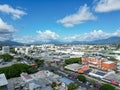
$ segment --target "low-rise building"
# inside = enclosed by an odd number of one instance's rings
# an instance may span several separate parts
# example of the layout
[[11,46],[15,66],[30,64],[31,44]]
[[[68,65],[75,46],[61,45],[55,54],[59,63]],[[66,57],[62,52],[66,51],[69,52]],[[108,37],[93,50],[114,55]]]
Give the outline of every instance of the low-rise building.
[[65,65],[65,69],[67,69],[78,73],[82,74],[86,71],[90,70],[90,68],[86,65],[82,65],[75,63],[74,64],[70,64],[66,66]]
[[90,71],[88,75],[89,75],[96,78],[102,79],[107,76],[111,74],[112,73],[116,73],[114,71],[110,71],[108,72],[95,69],[93,70],[91,72]]
[[0,90],[8,90],[8,86],[7,88],[8,83],[7,78],[6,80],[5,74],[0,74]]
[[72,71],[76,71],[81,68],[82,68],[82,65],[75,63],[74,64],[70,64],[64,67],[67,69]]
[[108,70],[115,69],[115,65],[116,67],[115,62],[111,61],[108,60],[99,56],[93,56],[91,57],[87,56],[83,56],[82,59],[82,64],[85,65],[89,65],[87,66],[91,67],[104,70]]
[[104,60],[104,59],[98,56],[93,57],[89,57],[83,56],[82,59],[82,64],[87,65],[91,67],[98,68],[100,69],[101,67],[101,65]]
[[112,84],[120,86],[120,75],[113,73],[111,73],[107,75],[102,79],[105,81]]
[[111,61],[105,61],[107,62],[102,62],[102,69],[104,70],[115,69],[115,63]]

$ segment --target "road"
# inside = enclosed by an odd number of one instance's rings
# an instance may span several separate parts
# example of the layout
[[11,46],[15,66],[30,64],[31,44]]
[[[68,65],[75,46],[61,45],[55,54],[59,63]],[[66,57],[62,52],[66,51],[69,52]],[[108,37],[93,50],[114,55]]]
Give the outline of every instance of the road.
[[[50,72],[51,69],[54,70],[54,73],[59,75],[63,77],[69,78],[70,79],[80,86],[82,87],[86,87],[86,90],[98,90],[95,88],[89,86],[91,85],[87,85],[84,83],[82,83],[76,79],[71,79],[73,78],[68,77],[68,75],[72,75],[71,74],[75,76],[79,75],[79,74],[74,72],[61,70],[62,69],[54,66],[47,67],[49,66],[46,67],[42,67],[39,69],[44,70],[49,70]],[[87,75],[84,75],[86,78],[90,80],[91,78],[91,80],[95,80],[97,82],[101,84],[104,83],[104,84],[108,84],[108,83],[101,80],[99,80],[95,78],[93,78]],[[113,86],[118,90],[120,90],[120,87],[118,86],[114,86],[116,85],[110,84]]]
[[[87,75],[85,75],[86,78],[91,79],[99,83],[108,84],[108,83],[101,80],[99,80],[95,78],[93,78]],[[116,86],[112,84],[110,85],[114,86],[117,90],[120,90],[120,87]]]
[[[54,70],[54,73],[59,75],[63,77],[69,78],[70,80],[75,81],[73,82],[82,87],[84,87],[87,89],[85,90],[97,90],[95,88],[91,87],[89,86],[91,85],[86,85],[86,84],[79,81],[79,80],[68,77],[68,75],[71,75],[71,72],[67,72],[63,71],[60,69],[56,67],[52,66],[50,67],[41,67],[38,69],[43,70],[49,70],[50,72],[51,69]],[[79,74],[73,73],[76,77],[77,75]]]

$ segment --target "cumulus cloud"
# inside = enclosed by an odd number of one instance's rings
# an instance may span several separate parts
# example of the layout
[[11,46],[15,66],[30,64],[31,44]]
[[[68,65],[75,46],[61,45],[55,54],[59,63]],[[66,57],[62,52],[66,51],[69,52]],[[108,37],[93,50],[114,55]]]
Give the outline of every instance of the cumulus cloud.
[[48,42],[49,41],[58,39],[59,35],[56,34],[56,33],[49,30],[47,30],[43,32],[39,30],[38,32],[37,30],[38,36],[37,35],[38,39],[42,40],[40,41],[44,41]]
[[21,17],[22,16],[28,14],[22,10],[18,9],[16,9],[6,4],[2,4],[4,5],[0,5],[0,12],[8,14],[11,14],[13,19],[20,19]]
[[85,4],[84,6],[80,7],[80,9],[75,13],[71,15],[64,17],[63,19],[57,20],[57,23],[61,23],[62,24],[66,27],[73,27],[75,25],[83,23],[86,21],[91,20],[95,20],[96,18],[92,13],[91,11],[90,13],[89,7]]
[[47,42],[55,40],[58,40],[59,36],[59,35],[54,32],[50,31],[51,30],[46,30],[42,32],[42,31],[39,30],[35,32],[38,33],[34,36],[26,36],[19,38],[20,37],[16,38],[18,37],[14,38],[14,41],[18,41],[23,43],[27,43],[40,42]]
[[12,38],[12,34],[16,31],[14,27],[11,25],[10,25],[5,22],[0,18],[0,41],[7,40]]
[[39,42],[43,42],[58,41],[68,42],[77,41],[90,41],[95,40],[104,39],[115,36],[119,36],[120,38],[120,29],[118,30],[114,31],[116,32],[109,33],[105,32],[102,30],[94,30],[90,32],[81,34],[73,35],[69,37],[67,37],[67,36],[63,38],[64,37],[61,37],[56,33],[49,30],[47,30],[43,31],[43,32],[39,30],[35,36],[28,36],[18,37],[14,37],[14,39],[12,40],[24,43],[28,43]]
[[64,40],[67,41],[89,41],[101,39],[105,39],[113,36],[120,36],[120,30],[118,30],[112,33],[108,33],[101,30],[94,30],[94,31],[87,33],[82,34],[74,35],[70,37],[65,37]]
[[96,6],[95,7],[95,11],[98,12],[108,12],[118,10],[120,10],[120,0],[99,0]]

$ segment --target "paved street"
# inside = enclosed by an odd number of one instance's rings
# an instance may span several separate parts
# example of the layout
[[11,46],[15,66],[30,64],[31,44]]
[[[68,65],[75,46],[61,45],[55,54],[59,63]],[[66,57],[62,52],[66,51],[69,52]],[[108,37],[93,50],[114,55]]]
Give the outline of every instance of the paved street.
[[[39,69],[44,70],[42,69],[46,70],[50,70],[53,69],[55,74],[57,74],[63,77],[69,78],[70,79],[80,86],[82,87],[86,87],[86,90],[97,90],[95,88],[91,88],[90,85],[86,85],[85,83],[82,83],[76,79],[72,79],[69,77],[67,76],[72,74],[70,73],[72,72],[65,72],[56,67],[50,66],[52,67],[42,67]],[[75,72],[74,75],[77,75]]]
[[[69,78],[70,79],[74,81],[74,82],[82,87],[86,87],[87,90],[98,90],[95,88],[90,87],[90,85],[88,85],[84,84],[86,83],[82,83],[76,79],[72,79],[69,77],[68,76],[68,75],[72,75],[71,74],[75,76],[79,75],[80,74],[70,71],[64,71],[59,68],[52,66],[48,67],[42,67],[39,69],[44,70],[42,69],[47,70],[49,70],[53,69],[55,71],[53,72],[63,77]],[[104,81],[93,78],[87,75],[84,76],[88,79],[91,79],[97,81],[95,82],[101,83],[105,83],[107,82],[104,82]],[[110,84],[115,87],[116,87],[117,90],[120,90],[120,87]],[[108,84],[109,83],[107,83],[107,84]]]

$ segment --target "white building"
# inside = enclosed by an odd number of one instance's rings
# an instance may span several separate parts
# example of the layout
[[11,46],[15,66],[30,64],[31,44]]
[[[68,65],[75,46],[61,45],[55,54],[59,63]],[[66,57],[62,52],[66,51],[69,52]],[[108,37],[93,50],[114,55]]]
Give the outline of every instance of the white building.
[[29,53],[30,47],[24,46],[20,47],[16,47],[15,50],[17,53],[20,53],[28,55]]
[[9,53],[10,51],[10,47],[8,46],[3,46],[2,49],[2,54]]
[[76,71],[84,66],[81,65],[76,63],[72,64],[70,64],[64,67],[67,69],[72,71]]

